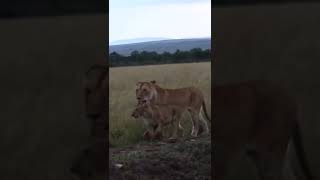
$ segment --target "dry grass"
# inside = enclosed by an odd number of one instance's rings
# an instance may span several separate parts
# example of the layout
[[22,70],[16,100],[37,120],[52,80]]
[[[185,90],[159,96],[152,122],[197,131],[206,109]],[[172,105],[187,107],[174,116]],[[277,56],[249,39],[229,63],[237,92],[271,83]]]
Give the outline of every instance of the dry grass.
[[[110,69],[109,88],[109,129],[110,127],[109,135],[110,143],[116,146],[128,145],[142,140],[142,134],[144,130],[143,123],[140,121],[135,120],[130,116],[136,104],[135,93],[135,86],[138,81],[145,81],[156,80],[159,85],[165,88],[176,88],[190,86],[194,86],[199,88],[203,91],[209,114],[211,114],[211,63],[190,63],[188,64],[155,65],[151,66],[128,67],[112,68]],[[185,134],[189,135],[191,123],[188,113],[185,113],[183,117],[183,124],[186,130]]]

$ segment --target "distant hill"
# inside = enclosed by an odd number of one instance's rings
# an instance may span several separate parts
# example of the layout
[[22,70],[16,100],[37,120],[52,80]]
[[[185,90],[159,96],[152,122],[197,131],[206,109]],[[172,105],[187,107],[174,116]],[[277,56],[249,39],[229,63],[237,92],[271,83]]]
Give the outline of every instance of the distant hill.
[[129,39],[114,41],[109,44],[112,45],[119,45],[126,44],[139,43],[144,42],[157,41],[166,40],[170,40],[170,38],[156,37],[147,37],[145,38],[141,38]]
[[162,53],[166,51],[172,53],[176,51],[178,49],[183,51],[187,51],[192,49],[195,48],[207,49],[211,49],[211,38],[196,38],[194,39],[178,39],[166,40],[156,41],[137,43],[128,44],[120,45],[113,45],[109,46],[109,53],[116,52],[119,54],[127,56],[128,54],[129,56],[131,52],[136,50],[141,52],[142,51],[154,51],[158,53]]

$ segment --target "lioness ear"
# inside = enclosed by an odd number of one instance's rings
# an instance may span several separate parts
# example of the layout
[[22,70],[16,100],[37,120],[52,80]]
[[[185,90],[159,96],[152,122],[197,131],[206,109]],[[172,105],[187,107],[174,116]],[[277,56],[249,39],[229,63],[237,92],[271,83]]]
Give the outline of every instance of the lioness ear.
[[157,81],[154,80],[150,81],[152,84],[156,84],[156,82]]

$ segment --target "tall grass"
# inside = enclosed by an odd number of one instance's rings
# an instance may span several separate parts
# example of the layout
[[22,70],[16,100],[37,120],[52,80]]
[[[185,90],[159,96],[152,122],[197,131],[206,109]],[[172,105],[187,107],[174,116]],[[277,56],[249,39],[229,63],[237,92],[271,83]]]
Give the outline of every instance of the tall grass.
[[[135,90],[137,81],[145,81],[156,80],[159,85],[164,88],[177,88],[190,86],[194,86],[200,88],[204,94],[209,116],[211,113],[211,63],[205,63],[174,64],[166,65],[157,65],[133,67],[126,67],[112,68],[110,69],[109,84],[109,139],[111,144],[115,146],[122,146],[136,143],[143,140],[142,135],[144,131],[144,126],[142,122],[131,117],[131,114],[136,105]],[[185,129],[185,135],[190,135],[191,123],[190,115],[187,112],[183,114],[182,123]]]

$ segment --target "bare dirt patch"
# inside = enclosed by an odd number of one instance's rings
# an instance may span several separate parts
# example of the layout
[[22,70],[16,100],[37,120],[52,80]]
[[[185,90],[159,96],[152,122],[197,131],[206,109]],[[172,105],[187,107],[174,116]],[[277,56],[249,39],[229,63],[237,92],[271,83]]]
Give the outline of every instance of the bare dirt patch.
[[200,137],[202,138],[188,139],[174,143],[165,142],[145,143],[141,143],[133,146],[122,148],[110,148],[110,155],[109,174],[111,180],[152,180],[160,180],[181,179],[204,180],[211,179],[211,141],[210,137]]

